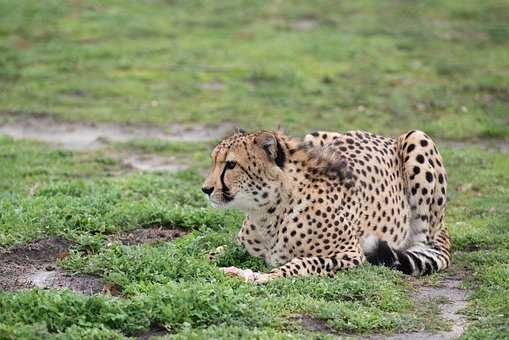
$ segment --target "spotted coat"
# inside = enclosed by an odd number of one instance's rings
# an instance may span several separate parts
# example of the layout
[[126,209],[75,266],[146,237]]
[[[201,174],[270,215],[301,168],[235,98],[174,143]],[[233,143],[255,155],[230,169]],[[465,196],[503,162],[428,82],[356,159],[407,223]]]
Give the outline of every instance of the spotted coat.
[[221,142],[213,151],[213,168],[203,187],[214,205],[239,208],[247,213],[238,236],[238,241],[251,255],[263,258],[273,269],[270,274],[275,277],[297,275],[332,275],[338,270],[357,266],[366,261],[390,266],[412,275],[421,275],[444,269],[450,264],[450,241],[444,222],[447,177],[441,157],[434,142],[424,132],[413,130],[395,139],[358,131],[344,133],[318,132],[307,135],[302,141],[277,132],[237,133]]

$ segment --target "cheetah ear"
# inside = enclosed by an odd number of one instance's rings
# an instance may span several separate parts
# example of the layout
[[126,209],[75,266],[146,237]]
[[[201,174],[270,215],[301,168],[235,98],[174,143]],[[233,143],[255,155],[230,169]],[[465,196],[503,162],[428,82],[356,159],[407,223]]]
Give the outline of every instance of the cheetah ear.
[[236,134],[240,134],[242,135],[246,133],[247,132],[243,129],[239,127],[237,127],[236,126],[235,131],[234,133]]
[[262,146],[265,151],[270,159],[275,162],[278,167],[283,168],[285,162],[286,156],[284,151],[276,136],[272,133],[268,132],[263,132],[256,137],[256,143]]

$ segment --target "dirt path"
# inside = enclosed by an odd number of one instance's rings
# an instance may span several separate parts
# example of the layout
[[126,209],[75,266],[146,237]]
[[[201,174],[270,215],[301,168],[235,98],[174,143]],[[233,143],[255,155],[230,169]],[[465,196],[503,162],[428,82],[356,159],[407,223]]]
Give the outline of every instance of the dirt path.
[[118,156],[123,164],[127,167],[134,170],[141,171],[150,172],[154,171],[161,172],[175,172],[185,170],[187,166],[174,157],[165,157],[149,154],[145,154],[125,153]]
[[[0,124],[0,134],[4,134],[16,139],[27,139],[47,143],[53,146],[74,151],[82,151],[103,149],[115,142],[126,142],[139,139],[147,139],[167,141],[202,142],[217,140],[233,130],[233,124],[225,123],[213,126],[198,124],[188,127],[177,124],[165,128],[152,126],[136,126],[117,124],[98,124],[78,122],[69,122],[57,121],[49,116],[43,115],[30,117],[11,115],[12,119]],[[142,154],[126,151],[117,155],[122,163],[131,169],[142,171],[168,171],[173,172],[185,169],[186,166],[173,157],[165,157],[149,154]]]
[[26,139],[44,142],[70,150],[92,150],[105,147],[111,142],[125,142],[138,139],[157,139],[165,141],[181,141],[196,142],[211,141],[221,137],[234,128],[231,123],[225,123],[214,126],[196,124],[191,127],[176,124],[165,128],[152,126],[134,126],[122,124],[95,124],[91,123],[58,121],[50,117],[41,116],[27,118],[17,117],[0,125],[0,132],[16,139]]
[[466,317],[459,313],[468,305],[466,299],[467,291],[461,288],[462,280],[462,276],[458,274],[451,274],[440,281],[437,285],[429,286],[418,285],[417,290],[412,296],[417,305],[430,303],[432,301],[446,301],[439,306],[441,318],[451,323],[451,329],[447,331],[430,332],[428,331],[420,331],[400,333],[388,335],[354,336],[347,334],[338,333],[324,321],[309,315],[296,315],[291,319],[298,321],[302,327],[311,331],[331,335],[336,335],[341,339],[391,340],[405,340],[409,339],[416,340],[437,340],[456,339],[462,335],[467,324]]
[[440,317],[451,322],[451,329],[448,331],[441,331],[433,333],[425,331],[417,332],[400,333],[388,336],[374,336],[366,338],[373,340],[405,340],[409,339],[416,340],[435,340],[456,339],[462,335],[467,324],[466,317],[458,313],[468,305],[466,299],[467,291],[461,288],[462,277],[458,274],[445,277],[438,285],[432,286],[420,286],[413,297],[417,304],[430,302],[430,300],[445,299],[448,301],[440,305]]

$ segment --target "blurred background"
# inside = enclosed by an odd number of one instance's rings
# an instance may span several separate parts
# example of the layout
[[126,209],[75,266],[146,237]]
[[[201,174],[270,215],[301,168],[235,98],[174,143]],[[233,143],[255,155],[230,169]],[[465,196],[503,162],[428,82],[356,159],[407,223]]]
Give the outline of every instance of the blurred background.
[[248,129],[273,128],[280,124],[292,133],[301,134],[313,129],[343,130],[356,128],[394,134],[413,128],[425,130],[433,136],[444,139],[507,138],[509,133],[509,7],[504,0],[386,1],[192,1],[164,0],[126,1],[59,1],[0,0],[0,111],[2,116],[46,114],[59,120],[126,123],[165,126],[175,123],[234,124]]

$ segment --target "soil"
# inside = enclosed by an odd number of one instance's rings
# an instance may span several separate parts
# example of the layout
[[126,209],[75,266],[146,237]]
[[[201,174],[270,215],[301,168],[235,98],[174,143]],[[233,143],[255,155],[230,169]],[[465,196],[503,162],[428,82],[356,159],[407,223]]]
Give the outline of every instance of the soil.
[[96,124],[80,122],[70,122],[58,121],[48,116],[38,115],[31,117],[18,117],[0,124],[0,133],[8,135],[16,139],[26,139],[44,142],[66,149],[75,150],[91,150],[103,148],[111,142],[126,142],[137,139],[158,139],[166,141],[182,141],[201,142],[219,139],[234,129],[231,123],[224,123],[213,126],[198,124],[188,127],[177,124],[164,128],[152,126],[134,126],[118,124]]
[[121,156],[122,163],[127,167],[137,171],[156,172],[175,172],[185,170],[187,166],[178,162],[178,160],[174,157],[163,157],[155,155],[142,154],[136,154],[130,153],[122,155]]
[[310,315],[305,314],[294,317],[293,319],[299,321],[303,327],[311,331],[325,333],[333,334],[333,330],[329,327],[325,321],[316,318]]
[[313,19],[315,18],[307,17],[309,18],[302,18],[298,20],[294,21],[290,23],[290,27],[298,31],[309,31],[315,28],[318,24],[317,20]]
[[166,329],[160,326],[155,326],[153,327],[147,331],[137,333],[132,336],[138,340],[146,340],[150,339],[154,337],[160,337],[171,334]]
[[59,237],[40,240],[14,247],[7,251],[0,253],[0,290],[13,291],[30,288],[67,288],[77,292],[89,295],[104,291],[104,284],[101,278],[91,275],[73,275],[58,267],[56,261],[67,256],[68,250],[72,242]]
[[110,242],[118,241],[125,245],[152,244],[158,242],[165,242],[173,240],[181,236],[185,235],[187,231],[180,229],[166,229],[158,227],[151,228],[147,228],[137,229],[126,233],[116,234],[112,235],[108,238]]

